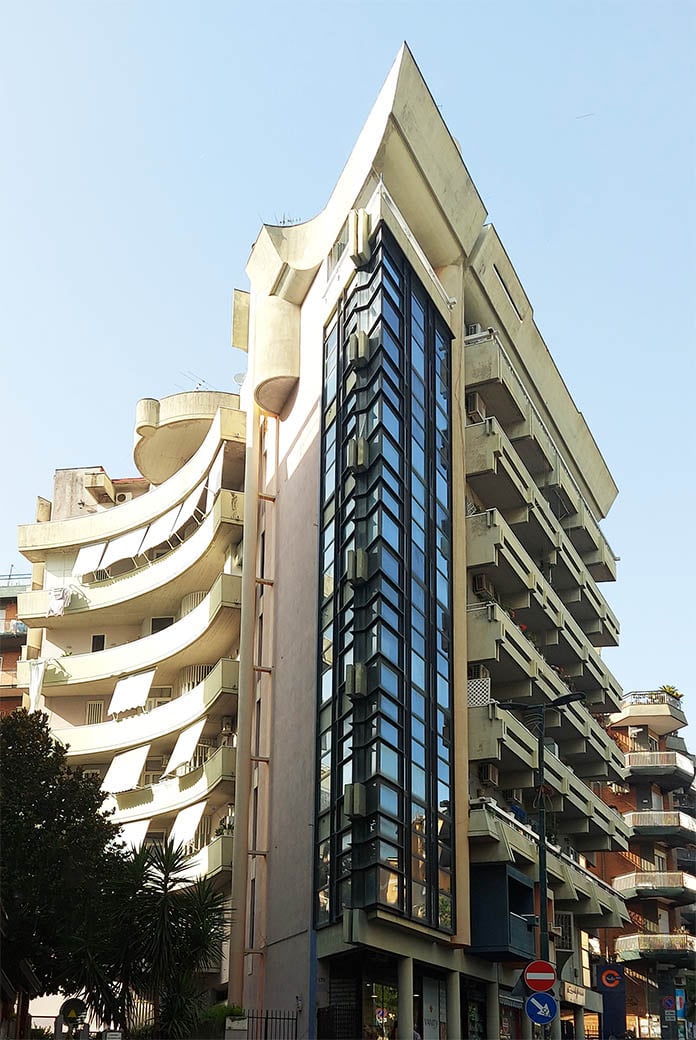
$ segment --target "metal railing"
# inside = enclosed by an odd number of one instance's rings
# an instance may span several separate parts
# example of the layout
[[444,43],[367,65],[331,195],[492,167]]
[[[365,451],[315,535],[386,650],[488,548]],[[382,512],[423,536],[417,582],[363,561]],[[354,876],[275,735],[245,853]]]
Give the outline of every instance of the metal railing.
[[627,706],[650,705],[666,705],[681,710],[681,698],[665,692],[659,691],[630,691],[623,696],[623,704]]
[[10,574],[0,575],[0,588],[7,587],[25,587],[31,585],[32,578],[31,573],[8,573]]
[[654,828],[678,828],[696,834],[696,820],[687,814],[673,811],[639,811],[626,813],[624,817],[627,823],[635,828],[645,827]]
[[7,634],[18,636],[26,635],[27,631],[27,627],[25,623],[16,618],[12,619],[6,619],[0,620],[0,635]]
[[657,889],[672,888],[678,888],[689,889],[696,892],[696,877],[685,872],[645,871],[618,876],[613,879],[613,887],[618,893],[637,888]]
[[632,751],[626,754],[625,761],[626,766],[630,768],[670,767],[694,774],[694,763],[685,755],[675,751]]
[[670,951],[696,954],[696,937],[688,934],[650,933],[652,934],[637,934],[620,936],[615,939],[615,954],[620,954],[633,951],[638,952]]

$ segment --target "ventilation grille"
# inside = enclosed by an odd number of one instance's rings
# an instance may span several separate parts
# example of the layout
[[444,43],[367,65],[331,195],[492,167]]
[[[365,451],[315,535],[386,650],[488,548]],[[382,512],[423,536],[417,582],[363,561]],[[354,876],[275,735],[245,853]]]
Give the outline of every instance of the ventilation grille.
[[556,951],[572,952],[574,948],[573,943],[573,917],[572,913],[566,912],[556,912],[554,921],[556,930]]
[[476,707],[490,704],[491,698],[491,681],[488,677],[478,679],[469,679],[467,685],[468,707]]
[[95,702],[87,702],[86,707],[86,724],[91,725],[100,724],[103,720],[104,703],[100,700]]

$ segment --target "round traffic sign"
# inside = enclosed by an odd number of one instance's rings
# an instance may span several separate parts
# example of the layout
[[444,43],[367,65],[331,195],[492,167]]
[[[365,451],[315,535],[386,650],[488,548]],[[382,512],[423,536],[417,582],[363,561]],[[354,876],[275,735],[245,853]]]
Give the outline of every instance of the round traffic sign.
[[527,965],[524,971],[524,980],[527,986],[532,990],[536,992],[545,992],[551,989],[556,981],[556,973],[554,967],[550,962],[542,960],[536,960]]
[[69,998],[63,1002],[60,1008],[60,1014],[66,1024],[71,1025],[82,1021],[87,1013],[87,1007],[84,1001],[78,998]]
[[558,1013],[558,1003],[552,994],[544,992],[538,995],[532,995],[528,997],[525,1006],[525,1011],[528,1018],[535,1024],[542,1025],[549,1023],[557,1017]]

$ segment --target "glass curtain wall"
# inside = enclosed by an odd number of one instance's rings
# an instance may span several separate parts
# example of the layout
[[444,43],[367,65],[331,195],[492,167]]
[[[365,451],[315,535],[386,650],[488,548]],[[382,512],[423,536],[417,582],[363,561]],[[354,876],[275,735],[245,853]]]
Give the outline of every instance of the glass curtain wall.
[[451,932],[453,888],[451,813],[453,805],[450,643],[451,636],[450,409],[449,361],[451,333],[388,230],[378,227],[370,263],[356,273],[325,330],[324,357],[322,520],[320,583],[316,916],[318,927],[339,920],[345,908],[380,906],[440,929]]

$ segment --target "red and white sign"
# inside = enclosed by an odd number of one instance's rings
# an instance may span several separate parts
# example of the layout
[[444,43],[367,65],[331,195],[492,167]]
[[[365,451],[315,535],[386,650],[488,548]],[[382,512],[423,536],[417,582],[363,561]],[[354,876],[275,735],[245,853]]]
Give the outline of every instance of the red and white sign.
[[524,980],[527,986],[532,990],[536,992],[545,992],[551,990],[556,981],[556,973],[554,967],[550,962],[542,960],[536,960],[527,965],[524,971]]

